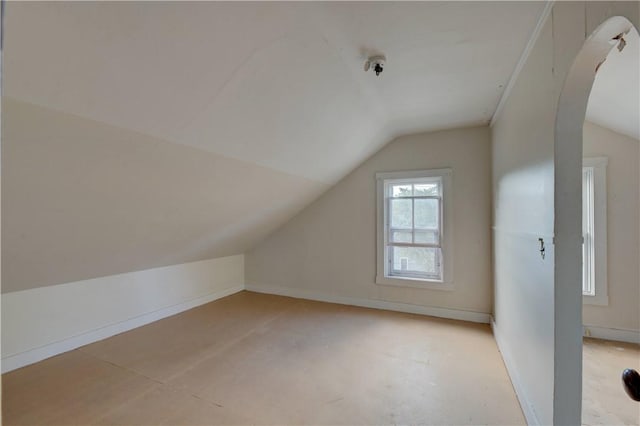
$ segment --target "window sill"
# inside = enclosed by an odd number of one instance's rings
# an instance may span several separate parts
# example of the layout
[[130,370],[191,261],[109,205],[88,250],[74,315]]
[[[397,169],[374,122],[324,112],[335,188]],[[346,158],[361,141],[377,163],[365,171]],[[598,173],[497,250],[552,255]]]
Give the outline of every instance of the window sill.
[[431,280],[408,278],[378,276],[376,278],[375,283],[379,285],[414,288],[431,290],[454,291],[455,289],[453,282],[446,282]]
[[593,296],[587,295],[583,295],[583,304],[586,305],[604,306],[608,306],[608,297],[607,295],[601,296],[603,295],[597,295]]

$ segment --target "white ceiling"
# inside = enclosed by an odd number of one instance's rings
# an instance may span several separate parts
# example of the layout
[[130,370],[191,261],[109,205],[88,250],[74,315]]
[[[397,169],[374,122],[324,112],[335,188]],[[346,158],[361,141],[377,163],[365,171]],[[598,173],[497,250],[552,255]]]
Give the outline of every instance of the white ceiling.
[[614,47],[609,54],[605,62],[599,68],[589,99],[586,116],[587,120],[615,131],[640,140],[640,42],[638,32],[634,28],[624,37],[628,45],[621,51]]
[[[3,291],[18,290],[246,252],[395,136],[416,132],[488,123],[544,6],[544,2],[513,2],[301,3],[128,2],[6,2],[4,43],[3,158],[2,256]],[[381,77],[363,71],[364,60],[371,53],[384,53],[389,61]]]
[[[250,162],[324,183],[333,183],[391,139],[400,134],[485,123],[490,120],[510,76],[545,4],[541,2],[278,3],[60,2],[29,4],[9,2],[7,6],[4,93],[12,98]],[[389,60],[381,77],[362,71],[367,54],[383,52]]]

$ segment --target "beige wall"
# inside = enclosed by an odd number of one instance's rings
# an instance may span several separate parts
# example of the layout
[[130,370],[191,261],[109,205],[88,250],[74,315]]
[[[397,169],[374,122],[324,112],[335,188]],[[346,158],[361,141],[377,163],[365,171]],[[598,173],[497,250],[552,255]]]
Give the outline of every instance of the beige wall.
[[[246,254],[246,282],[249,287],[305,290],[320,295],[329,295],[362,299],[372,299],[489,313],[492,308],[490,238],[490,156],[488,127],[478,127],[400,137],[374,155],[308,207],[301,213]],[[455,291],[443,291],[375,285],[376,265],[376,172],[440,168],[451,167],[453,171],[454,281]]]
[[640,222],[640,205],[638,188],[639,176],[639,159],[640,141],[631,138],[591,123],[585,122],[583,138],[584,144],[583,157],[604,156],[608,158],[607,175],[607,261],[609,306],[583,305],[583,321],[585,325],[621,329],[640,330],[640,278],[637,264],[640,258],[640,242],[638,237]]
[[138,133],[26,103],[4,98],[2,140],[2,289],[3,293],[242,253],[297,212],[326,189],[327,185],[251,163],[180,145]]

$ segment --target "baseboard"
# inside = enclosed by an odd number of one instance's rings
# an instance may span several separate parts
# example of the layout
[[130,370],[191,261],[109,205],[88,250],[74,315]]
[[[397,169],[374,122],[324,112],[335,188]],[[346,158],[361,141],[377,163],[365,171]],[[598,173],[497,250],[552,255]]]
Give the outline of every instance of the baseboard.
[[528,425],[539,425],[540,423],[527,397],[516,369],[512,358],[492,316],[491,318],[491,325],[496,342],[512,384],[522,410]]
[[133,329],[219,299],[244,290],[244,285],[237,285],[216,292],[160,309],[119,322],[112,324],[56,342],[26,351],[8,356],[2,359],[1,371],[4,373],[41,361],[45,359],[77,348]]
[[443,318],[490,324],[490,314],[485,313],[452,309],[425,306],[371,299],[364,299],[322,294],[313,290],[301,289],[297,289],[286,287],[266,286],[251,284],[246,284],[244,288],[248,291],[291,297],[296,298],[363,307],[408,313],[425,315]]
[[620,329],[610,328],[588,325],[583,325],[583,336],[600,339],[640,344],[640,331],[638,330]]

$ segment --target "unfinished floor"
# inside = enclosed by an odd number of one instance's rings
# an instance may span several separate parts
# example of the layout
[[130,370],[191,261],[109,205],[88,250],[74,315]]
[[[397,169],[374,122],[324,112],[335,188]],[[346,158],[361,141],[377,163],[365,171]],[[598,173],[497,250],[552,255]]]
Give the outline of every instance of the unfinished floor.
[[640,371],[640,345],[587,338],[585,338],[583,348],[583,404],[582,421],[583,425],[640,425],[640,403],[634,401],[627,396],[623,388],[621,380],[621,373],[626,368],[632,368]]
[[3,424],[333,424],[521,424],[525,421],[488,325],[477,324],[244,292],[229,297],[6,374],[3,378]]

